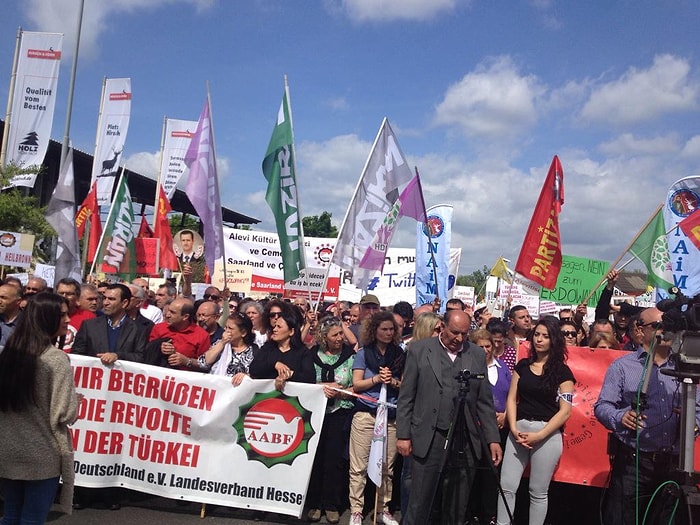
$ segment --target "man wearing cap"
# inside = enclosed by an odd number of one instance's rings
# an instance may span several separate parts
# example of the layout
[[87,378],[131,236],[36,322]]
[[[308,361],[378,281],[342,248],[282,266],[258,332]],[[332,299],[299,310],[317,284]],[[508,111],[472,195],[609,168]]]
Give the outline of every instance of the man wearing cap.
[[380,310],[380,302],[376,295],[368,294],[361,298],[359,305],[360,310],[357,324],[352,324],[349,328],[359,343],[360,340],[360,332],[363,321],[376,313]]

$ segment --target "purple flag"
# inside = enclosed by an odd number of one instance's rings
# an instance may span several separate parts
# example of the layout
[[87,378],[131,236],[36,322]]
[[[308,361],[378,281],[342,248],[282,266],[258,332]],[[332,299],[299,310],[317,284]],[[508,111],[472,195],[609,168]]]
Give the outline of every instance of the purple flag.
[[214,272],[214,261],[223,256],[223,228],[217,175],[213,133],[211,121],[209,97],[206,101],[199,119],[196,132],[192,137],[189,147],[185,156],[185,162],[190,170],[185,192],[197,212],[203,224],[205,247],[205,260],[211,276]]
[[358,266],[367,270],[383,270],[385,257],[395,228],[401,216],[413,217],[418,222],[424,223],[426,218],[425,206],[418,171],[409,182],[392,206],[386,216],[384,221],[375,234],[373,239]]

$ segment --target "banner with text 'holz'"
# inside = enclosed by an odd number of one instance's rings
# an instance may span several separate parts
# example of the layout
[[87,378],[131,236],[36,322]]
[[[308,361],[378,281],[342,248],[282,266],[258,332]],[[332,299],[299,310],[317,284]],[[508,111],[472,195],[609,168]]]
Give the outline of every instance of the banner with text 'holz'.
[[[6,154],[6,164],[11,162],[19,166],[27,167],[42,164],[50,139],[55,103],[63,38],[63,34],[49,33],[22,32],[9,122],[4,129],[9,130]],[[25,174],[12,178],[11,186],[33,187],[36,179],[36,174]]]
[[97,192],[98,206],[108,205],[111,201],[111,197],[123,152],[130,120],[131,98],[131,78],[107,78],[104,83],[97,132],[97,139],[93,163],[91,182],[97,181]]
[[75,457],[74,466],[77,486],[90,487],[118,486],[170,498],[300,516],[324,417],[326,399],[321,386],[287,382],[283,392],[276,391],[273,380],[253,380],[246,377],[241,385],[233,387],[228,377],[168,369],[120,360],[108,367],[95,358],[70,354],[76,390],[85,396],[78,409],[78,419],[71,429]]
[[165,135],[162,153],[160,172],[160,182],[167,197],[170,200],[175,192],[177,185],[181,179],[189,170],[184,160],[193,135],[197,129],[198,121],[172,119],[167,118],[165,124]]

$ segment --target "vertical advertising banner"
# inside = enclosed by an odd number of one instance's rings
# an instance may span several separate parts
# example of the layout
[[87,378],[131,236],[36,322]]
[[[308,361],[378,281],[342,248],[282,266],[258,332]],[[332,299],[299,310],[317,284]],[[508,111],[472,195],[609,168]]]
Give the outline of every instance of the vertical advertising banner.
[[451,292],[456,280],[456,275],[450,275],[451,222],[453,209],[452,205],[437,205],[428,209],[426,222],[431,231],[429,236],[425,224],[417,224],[416,266],[416,306],[431,303],[438,295],[442,301],[441,311],[444,311],[446,299],[451,297]]
[[666,232],[671,230],[668,236],[668,247],[674,284],[685,296],[692,297],[700,293],[700,252],[677,224],[697,210],[700,203],[700,176],[693,176],[681,179],[672,185],[669,190],[663,212]]
[[172,119],[168,118],[165,124],[165,138],[163,147],[160,171],[160,181],[166,196],[170,200],[175,192],[177,185],[183,176],[190,170],[185,163],[184,159],[192,137],[197,128],[198,121]]
[[97,181],[97,197],[99,206],[108,205],[111,201],[111,196],[121,160],[129,125],[132,95],[130,78],[118,78],[116,79],[106,79],[104,84],[101,105],[101,110],[98,122],[96,146],[93,163],[91,183]]
[[[22,32],[12,104],[7,146],[6,163],[12,162],[17,165],[25,167],[40,165],[43,161],[50,139],[54,111],[63,38],[62,34],[48,33]],[[36,179],[36,174],[25,174],[13,178],[11,185],[16,186],[33,187]]]

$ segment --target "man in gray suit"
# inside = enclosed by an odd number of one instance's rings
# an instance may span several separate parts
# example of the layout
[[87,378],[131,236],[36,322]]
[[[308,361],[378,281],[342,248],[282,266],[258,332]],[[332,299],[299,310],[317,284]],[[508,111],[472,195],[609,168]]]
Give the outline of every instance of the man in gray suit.
[[[469,315],[459,309],[446,312],[444,319],[445,327],[437,338],[431,338],[410,344],[399,395],[397,414],[397,451],[404,456],[412,456],[412,476],[407,514],[402,521],[406,525],[426,524],[430,521],[433,497],[445,456],[446,439],[457,408],[460,385],[456,377],[463,371],[469,371],[472,377],[478,375],[484,376],[487,371],[484,350],[468,342],[468,335],[471,321]],[[453,434],[447,468],[460,466],[456,476],[446,477],[443,486],[442,523],[466,521],[467,504],[475,466],[483,453],[479,431],[468,409],[479,419],[494,465],[498,465],[502,458],[499,433],[496,421],[490,384],[487,380],[473,380],[469,382],[464,417],[467,429],[462,436]]]
[[139,362],[143,362],[143,354],[146,342],[146,335],[139,325],[128,316],[126,311],[131,298],[131,292],[128,287],[122,284],[110,284],[105,292],[103,307],[104,315],[84,321],[79,328],[71,353],[99,357],[105,365],[114,363],[118,359]]

